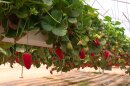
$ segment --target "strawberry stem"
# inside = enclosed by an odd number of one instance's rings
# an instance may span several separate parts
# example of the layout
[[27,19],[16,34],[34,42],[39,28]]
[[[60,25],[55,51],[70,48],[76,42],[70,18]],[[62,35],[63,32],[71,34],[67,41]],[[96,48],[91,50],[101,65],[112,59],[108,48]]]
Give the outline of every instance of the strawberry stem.
[[22,65],[21,77],[19,78],[23,78],[23,67]]

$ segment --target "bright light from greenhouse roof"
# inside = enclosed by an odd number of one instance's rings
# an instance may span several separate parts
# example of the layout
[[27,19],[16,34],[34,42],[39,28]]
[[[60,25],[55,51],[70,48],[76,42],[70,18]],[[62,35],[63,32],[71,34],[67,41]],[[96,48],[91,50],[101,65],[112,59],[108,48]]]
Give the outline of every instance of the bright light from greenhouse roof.
[[126,35],[130,37],[130,11],[129,13],[130,7],[130,0],[86,0],[87,3],[95,8],[100,9],[98,10],[101,15],[106,16],[111,16],[115,22],[117,20],[121,22],[123,27],[126,28],[125,33]]

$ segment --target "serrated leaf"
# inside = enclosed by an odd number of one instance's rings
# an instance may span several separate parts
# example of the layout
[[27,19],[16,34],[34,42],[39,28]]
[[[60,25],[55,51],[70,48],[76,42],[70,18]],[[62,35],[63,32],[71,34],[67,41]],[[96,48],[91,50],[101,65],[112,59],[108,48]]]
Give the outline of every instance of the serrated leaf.
[[69,28],[68,27],[68,22],[67,17],[65,18],[61,21],[61,27],[63,27],[65,29]]
[[88,36],[83,36],[81,37],[82,41],[81,39],[82,43],[82,45],[87,45],[87,44],[89,40]]
[[53,10],[51,13],[52,16],[54,20],[58,21],[60,23],[62,19],[62,12],[58,10]]
[[53,28],[53,26],[45,22],[41,22],[41,26],[44,30],[49,31],[51,31]]
[[61,25],[52,29],[52,33],[58,36],[65,36],[67,32],[68,25],[67,18],[64,18],[61,23]]
[[[0,11],[0,19],[1,21],[4,17],[4,13]],[[1,9],[0,8],[0,10],[1,10]]]
[[70,18],[67,20],[71,23],[77,23],[77,19],[75,18]]
[[73,10],[72,13],[72,17],[78,17],[80,15],[79,11],[75,10]]
[[118,21],[117,22],[116,20],[115,25],[120,25],[122,23]]
[[5,55],[8,56],[8,54],[4,49],[0,47],[0,52]]
[[92,22],[92,21],[91,17],[86,17],[83,19],[84,25],[84,26],[88,28],[89,27],[91,26]]
[[20,8],[17,12],[16,10],[16,15],[20,18],[27,18],[28,16],[28,9],[25,7]]
[[105,21],[107,21],[111,22],[112,18],[108,16],[106,16],[105,19]]
[[64,35],[66,36],[61,37],[62,41],[66,42],[70,41],[68,37],[69,36]]
[[49,5],[47,6],[51,6],[53,4],[53,0],[43,0],[44,4]]
[[67,30],[62,27],[57,27],[59,28],[55,28],[52,30],[53,34],[57,35],[58,36],[65,36],[67,32]]

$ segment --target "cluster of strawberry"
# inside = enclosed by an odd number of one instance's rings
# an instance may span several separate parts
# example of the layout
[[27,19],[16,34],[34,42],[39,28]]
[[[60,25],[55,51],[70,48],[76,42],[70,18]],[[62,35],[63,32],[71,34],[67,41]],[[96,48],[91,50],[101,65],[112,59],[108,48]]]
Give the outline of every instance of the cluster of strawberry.
[[[22,59],[25,67],[28,69],[30,69],[32,64],[32,55],[29,53],[23,53],[22,55]],[[18,54],[21,52],[16,52],[16,62],[19,63],[20,63],[20,58],[19,60]],[[37,61],[36,60],[36,62],[37,62]]]
[[[84,48],[83,50],[82,48],[79,54],[79,55],[81,59],[85,59],[86,55]],[[107,59],[111,56],[111,52],[109,50],[105,50],[104,55],[105,53],[105,58]],[[95,41],[94,41],[96,46],[100,46],[100,42],[98,38],[97,37]],[[91,57],[95,57],[95,53],[93,51],[91,54]]]
[[[65,58],[66,60],[66,55],[62,49],[61,48],[57,48],[55,49],[51,48],[47,50],[49,51],[48,52],[51,54],[53,54],[52,59],[52,63],[55,62],[61,61],[62,62]],[[33,62],[33,57],[31,53],[22,53],[22,60],[24,65],[27,69],[30,69]],[[88,63],[83,63],[79,65],[81,66],[76,66],[76,65],[73,61],[72,64],[68,62],[64,63],[64,67],[69,70],[71,70],[70,67],[77,68],[83,67],[81,68],[90,67],[94,67],[95,64],[91,61],[86,62]],[[104,57],[107,62],[107,58],[108,59],[108,63],[106,63],[110,66],[114,66],[113,65],[113,62],[109,59],[112,55],[112,54],[109,50],[105,49],[103,52]],[[88,51],[86,52],[85,48],[82,48],[79,52],[79,56],[78,56],[81,61],[85,60],[88,55]],[[89,56],[90,58],[91,56],[94,61],[99,61],[96,59],[99,59],[94,52],[91,52]],[[99,39],[95,39],[94,43],[97,47],[101,46],[100,41]],[[21,52],[16,52],[16,62],[19,63],[20,63],[20,61],[21,59],[19,59],[18,54]],[[58,69],[58,67],[54,67],[50,72],[52,75],[53,73],[53,71]],[[35,60],[35,64],[39,64],[40,61],[39,60]],[[115,64],[114,65],[117,67],[121,66],[117,63]],[[47,66],[47,70],[49,66],[45,63]],[[126,63],[127,65],[129,64],[127,63]],[[58,65],[61,66],[63,65]],[[127,56],[127,53],[126,54]],[[96,57],[98,58],[95,58]]]

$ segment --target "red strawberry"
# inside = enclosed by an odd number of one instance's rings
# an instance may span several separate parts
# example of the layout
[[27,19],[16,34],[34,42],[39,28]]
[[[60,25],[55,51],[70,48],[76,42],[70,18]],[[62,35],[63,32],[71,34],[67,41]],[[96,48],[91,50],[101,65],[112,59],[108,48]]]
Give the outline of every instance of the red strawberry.
[[74,68],[76,66],[75,63],[71,63],[71,64]]
[[66,64],[66,68],[69,68],[69,64]]
[[19,20],[18,16],[15,14],[11,14],[10,16],[9,14],[9,19],[8,26],[12,29],[16,30],[18,26]]
[[46,66],[46,70],[47,69],[50,67]]
[[63,60],[64,59],[64,55],[63,51],[59,48],[57,48],[55,52],[56,54],[59,58],[59,59]]
[[52,53],[53,49],[51,47],[49,50],[49,53]]
[[91,57],[95,57],[95,53],[91,53]]
[[95,43],[97,46],[100,46],[100,42],[98,38],[96,38]]
[[18,57],[15,58],[17,59],[15,59],[18,64],[20,62]]
[[15,51],[17,52],[15,52],[16,56],[18,56],[19,52]]
[[109,58],[111,53],[110,52],[109,50],[105,50],[105,58],[108,59]]
[[23,59],[25,67],[28,69],[30,69],[32,64],[32,55],[29,53],[24,53],[23,55]]
[[109,41],[107,44],[107,46],[110,46],[111,45]]
[[126,52],[126,56],[129,56],[128,53],[129,52]]
[[35,63],[35,64],[39,64],[39,62],[36,58]]
[[82,64],[81,68],[84,69],[86,66],[86,64]]
[[127,61],[125,65],[128,66],[129,66],[129,63]]
[[108,66],[112,66],[113,64],[113,62],[111,61],[109,61]]
[[50,73],[53,74],[53,71],[51,69]]
[[11,14],[10,16],[9,14],[9,19],[13,24],[17,25],[19,23],[19,19],[17,15],[15,14]]
[[20,62],[18,56],[19,52],[16,51],[15,53],[16,57],[15,61],[18,63]]
[[85,51],[86,50],[82,49],[79,54],[80,58],[81,59],[85,59],[86,55],[85,57]]
[[2,25],[2,21],[0,19],[0,28]]
[[56,59],[56,57],[53,57],[52,60],[55,61]]
[[116,48],[114,48],[114,52],[116,52]]
[[91,67],[93,67],[93,64],[91,63],[86,63],[86,66]]
[[115,67],[119,68],[120,66],[121,65],[117,63],[116,65],[115,63]]

